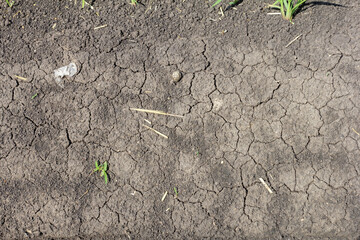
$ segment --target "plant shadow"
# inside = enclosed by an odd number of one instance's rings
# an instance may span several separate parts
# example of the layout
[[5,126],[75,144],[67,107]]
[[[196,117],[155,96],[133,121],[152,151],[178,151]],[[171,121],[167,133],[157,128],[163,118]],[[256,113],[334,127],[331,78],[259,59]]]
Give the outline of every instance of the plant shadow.
[[348,8],[347,6],[339,4],[326,2],[322,1],[314,1],[310,2],[306,2],[297,9],[297,10],[293,15],[294,18],[299,12],[304,11],[308,9],[310,9],[316,6],[322,6],[320,5],[326,6],[330,6],[339,7]]
[[243,2],[243,0],[234,0],[235,3],[231,4],[230,5],[226,7],[224,11],[227,11],[237,6]]

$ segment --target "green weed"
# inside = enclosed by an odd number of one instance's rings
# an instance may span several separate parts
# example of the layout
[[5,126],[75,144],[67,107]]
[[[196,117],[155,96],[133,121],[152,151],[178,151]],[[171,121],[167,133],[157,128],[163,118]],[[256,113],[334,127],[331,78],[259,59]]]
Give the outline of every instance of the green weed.
[[283,18],[291,22],[294,14],[298,9],[300,6],[306,2],[306,0],[297,0],[296,3],[292,0],[278,0],[273,4],[268,6],[269,8],[273,8],[278,9],[280,10]]
[[179,196],[178,195],[178,192],[176,188],[177,187],[174,187],[175,197]]
[[131,0],[131,5],[136,6],[138,4],[137,0]]
[[101,178],[103,175],[105,182],[106,185],[108,181],[107,169],[108,170],[107,162],[106,161],[102,164],[98,164],[100,163],[97,160],[95,163],[95,168],[92,173],[99,171],[100,173]]
[[[242,0],[235,0],[229,3],[230,7],[231,6],[236,4],[240,2]],[[218,0],[211,6],[213,7],[219,4],[222,0]]]
[[37,97],[38,93],[36,93],[30,98],[33,99],[36,97]]
[[10,2],[9,0],[5,0],[9,7],[11,8],[14,4],[16,2],[12,1]]
[[82,8],[86,7],[85,6],[85,4],[89,6],[90,8],[90,9],[94,10],[94,7],[89,3],[84,0],[82,0]]

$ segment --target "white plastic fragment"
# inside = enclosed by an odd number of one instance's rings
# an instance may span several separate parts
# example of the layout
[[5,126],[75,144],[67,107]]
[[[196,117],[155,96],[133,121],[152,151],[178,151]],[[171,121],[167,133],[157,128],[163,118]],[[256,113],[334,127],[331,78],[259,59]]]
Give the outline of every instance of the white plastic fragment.
[[77,73],[77,68],[75,64],[76,63],[70,63],[69,65],[65,66],[59,68],[54,70],[54,72],[55,82],[62,88],[64,88],[64,82],[63,77],[66,76],[72,77],[73,76]]

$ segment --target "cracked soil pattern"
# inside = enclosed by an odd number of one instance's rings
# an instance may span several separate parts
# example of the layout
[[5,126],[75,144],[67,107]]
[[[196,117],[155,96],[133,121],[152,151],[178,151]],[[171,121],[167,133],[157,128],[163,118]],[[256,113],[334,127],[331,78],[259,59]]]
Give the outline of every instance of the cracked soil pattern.
[[[186,0],[142,1],[143,5],[132,6],[125,1],[94,1],[95,10],[82,10],[70,1],[39,1],[19,1],[10,9],[1,0],[0,40],[0,239],[46,239],[55,238],[78,239],[360,239],[360,134],[360,37],[359,2],[334,0],[323,2],[309,1],[296,16],[293,25],[277,16],[269,15],[264,2],[245,0],[219,20],[218,9],[209,7],[209,2]],[[78,65],[78,73],[65,81],[65,88],[60,88],[54,81],[53,70],[74,61]],[[108,161],[110,182],[106,185],[98,173],[88,176],[97,161]],[[131,111],[130,108],[154,109],[185,116],[181,118]],[[170,77],[175,70],[182,71],[181,81],[174,83]],[[168,140],[142,126],[148,125],[168,136]],[[269,193],[259,179],[263,178],[274,193]],[[284,46],[300,34],[300,38],[287,47]],[[161,201],[166,190],[169,195]],[[93,30],[106,23],[104,28]]]

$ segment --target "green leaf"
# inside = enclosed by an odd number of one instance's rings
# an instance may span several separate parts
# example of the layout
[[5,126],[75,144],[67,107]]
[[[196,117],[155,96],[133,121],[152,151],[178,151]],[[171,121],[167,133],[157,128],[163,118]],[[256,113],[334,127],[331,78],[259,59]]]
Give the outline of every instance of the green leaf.
[[296,12],[296,11],[300,6],[306,2],[306,0],[301,0],[303,1],[298,1],[296,5],[295,6],[292,11],[294,12],[292,13]]
[[99,169],[98,161],[95,161],[95,165],[96,169]]
[[284,2],[283,0],[286,11],[289,11],[289,7],[291,6],[291,0],[290,1],[288,4],[288,0],[284,0]]
[[104,165],[103,170],[106,172],[108,168],[107,163],[108,162],[104,162]]
[[6,0],[7,3],[10,8],[13,6],[14,2],[15,1],[9,2],[9,0]]
[[108,181],[108,177],[106,172],[105,171],[104,176],[105,183],[106,185]]
[[238,3],[239,1],[240,0],[236,0],[231,2],[230,1],[229,5],[234,5]]
[[103,174],[107,174],[106,173],[103,169],[103,171],[101,171],[100,175],[101,177],[105,175]]
[[219,4],[222,0],[218,0],[211,6],[213,7]]

